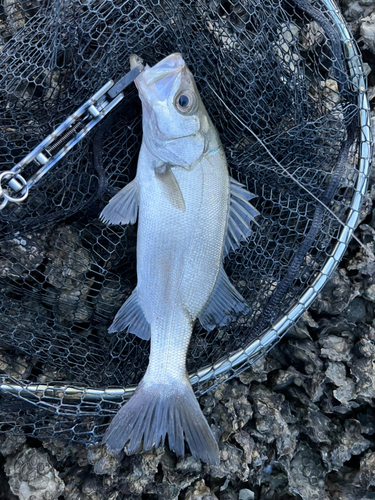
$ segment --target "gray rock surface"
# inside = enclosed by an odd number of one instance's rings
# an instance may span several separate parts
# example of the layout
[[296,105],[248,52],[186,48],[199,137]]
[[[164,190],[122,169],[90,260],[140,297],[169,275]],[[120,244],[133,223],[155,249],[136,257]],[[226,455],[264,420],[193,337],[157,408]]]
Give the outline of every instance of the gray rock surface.
[[58,473],[51,464],[46,453],[35,448],[24,447],[21,451],[14,455],[9,455],[5,463],[4,469],[8,479],[10,488],[13,493],[18,496],[20,500],[55,500],[64,492],[65,486]]

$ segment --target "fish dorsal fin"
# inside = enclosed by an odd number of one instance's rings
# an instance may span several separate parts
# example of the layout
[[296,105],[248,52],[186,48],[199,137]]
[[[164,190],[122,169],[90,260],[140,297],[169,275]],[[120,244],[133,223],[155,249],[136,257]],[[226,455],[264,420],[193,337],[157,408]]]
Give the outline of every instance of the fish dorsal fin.
[[100,220],[108,224],[134,224],[136,221],[139,202],[139,187],[136,179],[134,179],[116,194],[109,202],[100,215]]
[[171,166],[167,164],[164,164],[159,167],[155,168],[155,175],[161,186],[162,192],[166,199],[170,202],[172,206],[181,211],[185,213],[185,202],[179,185],[172,171]]
[[218,326],[224,326],[235,320],[238,313],[245,313],[249,312],[249,308],[245,300],[230,282],[225,272],[223,267],[221,267],[215,286],[209,301],[199,317],[200,324],[207,330],[210,331]]
[[241,241],[245,241],[251,234],[251,222],[256,223],[255,218],[260,214],[249,202],[255,195],[246,190],[244,186],[232,178],[230,178],[230,208],[229,213],[227,234],[224,247],[224,252],[223,257],[225,257],[230,251],[238,249]]
[[145,318],[141,305],[139,303],[137,288],[135,288],[133,292],[122,306],[117,313],[113,322],[109,329],[109,333],[120,332],[128,328],[128,331],[142,339],[149,340],[151,335],[150,325]]

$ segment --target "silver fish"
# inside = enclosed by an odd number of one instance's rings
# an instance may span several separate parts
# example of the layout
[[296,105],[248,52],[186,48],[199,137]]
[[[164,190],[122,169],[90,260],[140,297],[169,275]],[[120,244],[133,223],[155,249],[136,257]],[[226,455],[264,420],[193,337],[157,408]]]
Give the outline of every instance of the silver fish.
[[[184,435],[193,456],[214,464],[219,462],[219,449],[206,420],[193,393],[186,371],[186,357],[193,326],[196,319],[208,330],[232,321],[238,313],[247,311],[246,302],[229,281],[223,267],[223,258],[250,235],[250,224],[259,213],[248,201],[255,196],[228,175],[227,163],[221,142],[200,97],[193,77],[179,53],[167,57],[152,67],[147,67],[135,80],[142,103],[143,117],[143,138],[135,179],[111,199],[101,215],[102,221],[112,224],[135,224],[138,215],[137,256],[137,287],[118,312],[109,332],[128,330],[143,339],[152,339],[148,368],[135,393],[113,419],[103,439],[110,449],[121,451],[128,442],[128,452],[133,453],[141,449],[148,450],[163,444],[167,434],[169,446],[179,456],[184,456]],[[131,65],[135,63],[135,56],[131,57]]]

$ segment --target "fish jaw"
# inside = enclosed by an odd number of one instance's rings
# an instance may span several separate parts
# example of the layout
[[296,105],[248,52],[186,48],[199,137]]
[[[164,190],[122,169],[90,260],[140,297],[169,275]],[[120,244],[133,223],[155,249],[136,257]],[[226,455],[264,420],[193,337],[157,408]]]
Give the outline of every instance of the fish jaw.
[[[139,91],[140,97],[151,105],[155,102],[166,100],[170,94],[174,83],[186,65],[180,53],[176,53],[170,55],[152,67],[146,66],[145,70],[136,78],[135,83]],[[163,84],[155,85],[160,82]]]
[[[176,53],[168,56],[151,68],[147,66],[135,81],[142,102],[143,114],[143,140],[152,155],[162,163],[166,163],[172,166],[178,166],[188,170],[194,167],[207,149],[207,137],[210,127],[208,116],[200,97],[194,79],[180,53]],[[180,104],[181,95],[191,106],[185,110]]]

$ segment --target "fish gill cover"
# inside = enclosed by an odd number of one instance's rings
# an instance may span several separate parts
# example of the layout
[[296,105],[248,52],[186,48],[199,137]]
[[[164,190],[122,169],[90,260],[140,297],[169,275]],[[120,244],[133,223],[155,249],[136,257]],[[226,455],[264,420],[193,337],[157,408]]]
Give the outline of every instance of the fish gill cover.
[[[104,1],[40,0],[17,2],[7,1],[0,8],[0,155],[2,170],[9,170],[107,81],[120,79],[129,69],[129,55],[137,53],[151,66],[172,52],[181,52],[193,74],[204,103],[223,142],[231,175],[258,196],[252,202],[261,213],[250,239],[225,259],[225,272],[249,305],[249,315],[208,333],[196,323],[186,363],[198,394],[245,368],[268,349],[292,325],[335,268],[347,242],[337,218],[355,227],[368,172],[369,132],[364,79],[354,43],[329,1],[279,0]],[[148,361],[149,343],[124,332],[107,334],[114,316],[135,286],[136,228],[104,225],[97,217],[110,198],[134,177],[142,137],[140,104],[134,84],[126,88],[122,103],[91,136],[87,137],[31,189],[26,202],[6,206],[0,214],[0,359],[1,379],[0,432],[22,430],[41,439],[55,436],[86,442],[99,442],[110,419],[143,376]],[[34,173],[29,166],[23,173],[26,178]],[[328,212],[317,199],[330,207]]]

